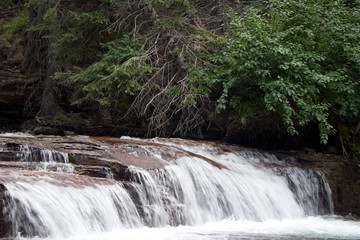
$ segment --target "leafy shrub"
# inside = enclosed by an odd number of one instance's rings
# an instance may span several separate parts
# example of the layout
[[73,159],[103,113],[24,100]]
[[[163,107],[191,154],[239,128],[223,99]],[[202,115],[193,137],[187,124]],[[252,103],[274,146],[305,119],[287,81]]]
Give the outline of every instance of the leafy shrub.
[[241,114],[249,110],[249,106],[256,107],[260,105],[267,110],[280,114],[290,134],[297,134],[297,126],[302,126],[311,122],[318,123],[321,143],[327,143],[329,133],[334,132],[334,126],[330,123],[329,115],[353,119],[358,116],[360,106],[358,77],[360,72],[360,14],[358,5],[347,6],[345,1],[337,0],[332,1],[296,0],[270,0],[265,8],[257,6],[248,8],[244,15],[240,16],[234,13],[228,14],[231,20],[227,34],[227,41],[218,53],[210,59],[218,67],[211,71],[217,82],[223,84],[222,96],[218,100],[218,109],[235,109]]

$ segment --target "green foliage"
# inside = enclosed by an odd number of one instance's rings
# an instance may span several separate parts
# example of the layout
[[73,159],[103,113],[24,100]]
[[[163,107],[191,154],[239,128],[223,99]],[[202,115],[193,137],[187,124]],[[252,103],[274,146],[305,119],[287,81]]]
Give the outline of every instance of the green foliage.
[[212,32],[205,29],[196,27],[193,24],[192,27],[194,31],[194,33],[190,35],[190,39],[193,40],[207,41],[209,43],[216,43],[216,42],[224,44],[225,42],[226,44],[227,39],[221,36],[217,35]]
[[54,7],[50,7],[52,8],[48,8],[44,16],[43,17],[44,23],[46,24],[50,24],[55,20],[56,12],[56,8]]
[[181,29],[188,25],[189,25],[188,19],[184,17],[175,17],[177,16],[172,17],[168,16],[164,16],[156,22],[155,29],[176,29],[180,30]]
[[[56,7],[59,5],[57,4],[54,5],[50,0],[30,0],[24,5],[29,8],[31,7],[35,9],[37,13],[42,20],[41,22],[36,25],[28,26],[27,31],[37,32],[41,32],[42,33],[47,32],[54,31],[55,18],[56,18],[57,11]],[[40,22],[38,18],[36,22]],[[44,36],[46,38],[47,36],[48,35]]]
[[101,60],[89,66],[86,70],[71,76],[70,81],[73,83],[80,85],[88,97],[98,100],[102,105],[109,106],[124,92],[129,95],[133,95],[143,87],[140,82],[144,74],[152,71],[153,69],[146,64],[146,54],[142,51],[136,50],[141,46],[140,43],[132,40],[126,35],[120,39],[118,39],[102,45],[108,50],[102,55]]
[[313,122],[318,124],[320,132],[320,143],[327,143],[328,135],[334,131],[334,127],[329,123],[329,115],[335,115],[352,119],[358,117],[360,104],[359,94],[360,52],[360,12],[358,7],[350,7],[340,0],[329,1],[297,0],[270,0],[266,8],[256,7],[251,7],[246,11],[244,16],[239,16],[234,13],[228,14],[231,20],[227,37],[227,41],[220,52],[212,57],[211,61],[218,66],[211,71],[217,82],[223,84],[223,92],[218,101],[218,110],[229,109],[235,109],[241,114],[249,110],[249,106],[261,105],[269,111],[275,112],[281,115],[288,132],[292,134],[297,134],[297,127]]
[[177,5],[175,6],[183,8],[188,9],[190,6],[189,0],[148,0],[148,2],[155,5],[157,4],[162,5],[168,8],[172,5]]
[[51,4],[51,0],[28,0],[26,4],[27,8],[28,7],[32,6],[37,9],[41,9],[45,7],[45,8]]
[[[319,124],[320,141],[325,144],[330,133],[334,132],[337,119],[344,119],[353,126],[358,122],[360,102],[359,93],[360,59],[360,16],[358,0],[271,0],[264,5],[249,8],[240,16],[234,13],[229,14],[230,24],[224,27],[225,37],[216,35],[217,30],[202,29],[203,24],[196,24],[193,16],[196,11],[189,0],[146,0],[147,7],[134,1],[102,0],[90,1],[84,6],[83,1],[69,0],[28,0],[27,5],[38,11],[37,25],[30,27],[28,31],[38,31],[43,38],[51,38],[52,50],[56,56],[55,64],[67,71],[68,81],[80,88],[84,94],[106,106],[111,106],[115,116],[132,106],[146,105],[139,112],[155,124],[166,126],[169,119],[187,107],[191,110],[182,114],[192,115],[191,111],[208,104],[208,100],[217,100],[218,111],[230,110],[237,112],[239,117],[246,119],[262,112],[273,112],[281,116],[289,134],[297,134],[299,127],[311,123]],[[204,6],[205,0],[193,3],[203,9],[218,8],[216,0]],[[146,45],[126,37],[119,38],[124,32],[129,32],[133,39],[147,39]],[[148,7],[159,17],[156,21],[150,23]],[[173,100],[156,114],[152,114],[169,99]],[[159,68],[154,74],[148,64]],[[151,53],[140,50],[147,48]],[[113,104],[118,99],[118,104]]]
[[0,8],[4,8],[14,6],[15,5],[13,1],[11,0],[2,0],[0,3]]
[[70,11],[68,18],[64,20],[61,24],[63,27],[53,34],[53,37],[57,38],[57,41],[53,45],[54,52],[57,57],[57,64],[64,67],[73,65],[82,66],[96,60],[101,52],[100,44],[103,40],[103,35],[98,33],[105,28],[109,22],[109,18],[106,11],[106,7],[102,5],[94,11],[90,12],[78,12]]
[[1,32],[4,31],[0,36],[2,38],[7,38],[11,37],[14,32],[27,24],[29,20],[29,14],[27,9],[25,8],[24,8],[16,14],[14,18],[7,22],[2,26],[0,26],[0,30]]
[[77,6],[78,2],[74,1],[69,1],[33,0],[29,0],[26,6],[35,8],[42,19],[40,23],[30,27],[26,30],[40,32],[43,38],[54,39],[52,49],[56,56],[55,64],[62,67],[77,66],[84,66],[98,60],[98,56],[101,52],[100,44],[104,39],[109,37],[106,33],[100,34],[110,23],[109,16],[109,8],[113,1],[101,1],[93,10],[84,11],[83,5]]

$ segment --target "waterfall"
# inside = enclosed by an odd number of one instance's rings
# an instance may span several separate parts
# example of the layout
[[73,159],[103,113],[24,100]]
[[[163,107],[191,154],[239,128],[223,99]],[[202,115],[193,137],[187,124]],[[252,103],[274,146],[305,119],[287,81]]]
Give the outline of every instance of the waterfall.
[[[130,177],[125,181],[78,176],[69,162],[67,154],[52,150],[36,150],[26,146],[20,148],[17,155],[18,161],[38,164],[37,172],[1,173],[0,179],[6,189],[6,200],[3,212],[8,221],[12,223],[12,231],[14,235],[34,236],[56,238],[66,238],[74,235],[107,232],[119,229],[129,229],[146,227],[159,227],[184,225],[193,226],[226,220],[260,222],[272,220],[294,220],[306,217],[333,213],[330,188],[323,173],[317,170],[301,169],[278,160],[275,156],[241,151],[226,151],[209,144],[194,146],[185,142],[173,144],[162,140],[156,139],[151,142],[170,147],[181,154],[168,153],[169,147],[162,152],[159,145],[156,149],[145,144],[136,146],[146,152],[146,157],[155,156],[169,162],[163,168],[145,169],[134,166],[128,166],[127,173]],[[55,168],[44,164],[56,164]],[[269,167],[270,163],[277,167]]]
[[15,183],[7,183],[6,187],[8,191],[8,199],[11,199],[9,204],[5,210],[13,223],[13,232],[19,233],[24,232],[32,236],[37,236],[68,237],[75,234],[108,231],[118,228],[140,227],[141,223],[135,207],[132,201],[121,184],[105,185],[100,186],[95,184],[93,186],[83,187],[66,186],[62,183],[44,178],[40,180],[33,179],[30,183],[28,178],[27,182],[18,181]]
[[314,215],[333,214],[333,205],[330,194],[331,192],[330,188],[326,181],[325,175],[319,170],[302,169],[291,167],[293,168],[285,168],[281,170],[285,175],[288,182],[289,188],[293,191],[296,200],[302,208],[307,215]]
[[40,149],[31,147],[27,145],[20,145],[19,151],[16,155],[18,161],[29,166],[34,166],[38,170],[47,170],[59,172],[73,172],[74,168],[69,162],[68,154],[66,153],[53,150],[45,149]]

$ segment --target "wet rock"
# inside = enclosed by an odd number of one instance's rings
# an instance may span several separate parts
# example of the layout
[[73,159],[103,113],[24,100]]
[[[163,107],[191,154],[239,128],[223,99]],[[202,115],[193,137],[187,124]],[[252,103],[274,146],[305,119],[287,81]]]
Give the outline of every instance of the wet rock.
[[67,136],[73,136],[77,135],[76,132],[72,131],[64,131],[64,134]]
[[35,135],[49,135],[64,136],[65,134],[63,130],[61,129],[54,128],[50,127],[42,126],[37,126],[33,131]]
[[75,166],[75,170],[77,174],[100,178],[114,178],[114,176],[110,168],[106,167],[98,166],[86,166],[80,165],[82,166]]
[[133,184],[129,183],[124,183],[124,186],[127,191],[129,195],[133,201],[140,216],[143,218],[145,217],[144,209],[141,202],[140,197],[138,193],[134,187]]
[[[130,179],[127,172],[128,166],[121,164],[118,160],[102,158],[98,156],[92,156],[88,154],[82,154],[76,153],[78,154],[69,154],[69,162],[77,166],[76,168],[78,173],[88,175],[94,177],[106,177],[110,175],[115,179],[120,180],[127,181]],[[103,169],[108,169],[109,171],[108,173]]]
[[0,227],[0,238],[4,238],[12,236],[11,235],[11,225],[6,218],[6,216],[4,216],[4,211],[2,211],[4,207],[4,205],[6,201],[6,195],[5,193],[6,189],[4,185],[0,183]]
[[289,160],[291,158],[302,166],[309,168],[321,170],[325,175],[329,183],[332,193],[335,214],[346,215],[350,213],[353,215],[360,215],[360,175],[360,166],[355,160],[346,158],[342,156],[338,155],[318,153],[312,153],[301,151],[295,151],[291,152],[279,152],[275,153],[279,158],[285,161]]
[[[78,174],[99,177],[111,176],[115,179],[129,181],[129,174],[127,170],[129,165],[140,167],[145,169],[156,168],[160,168],[167,164],[164,160],[146,154],[145,146],[141,147],[139,142],[135,141],[124,141],[117,138],[96,138],[77,136],[69,136],[65,137],[41,135],[37,137],[20,137],[16,136],[4,137],[0,137],[0,165],[8,167],[19,168],[19,161],[22,162],[21,168],[32,168],[32,166],[23,162],[37,162],[42,159],[41,150],[57,151],[64,154],[67,154],[69,163],[73,164]],[[161,149],[158,146],[154,151]]]

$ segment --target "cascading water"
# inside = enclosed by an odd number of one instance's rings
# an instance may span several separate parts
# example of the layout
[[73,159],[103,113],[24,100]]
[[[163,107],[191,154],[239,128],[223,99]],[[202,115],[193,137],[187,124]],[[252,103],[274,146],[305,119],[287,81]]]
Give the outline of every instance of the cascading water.
[[[62,239],[134,239],[235,239],[250,236],[279,236],[330,238],[360,238],[360,224],[355,222],[347,222],[334,219],[328,220],[317,216],[333,213],[330,189],[323,173],[317,170],[302,169],[287,165],[277,160],[274,156],[260,155],[240,151],[226,152],[207,144],[196,146],[168,143],[164,140],[154,139],[152,143],[173,147],[174,151],[183,151],[182,154],[173,154],[163,150],[146,145],[138,146],[149,157],[153,156],[170,162],[162,168],[148,169],[130,166],[127,171],[130,180],[122,182],[111,179],[86,179],[76,176],[75,172],[56,168],[41,168],[38,174],[25,172],[15,175],[10,173],[2,174],[0,179],[7,190],[4,214],[12,224],[12,232],[19,237],[36,236],[40,238]],[[24,162],[52,162],[70,165],[67,154],[49,150],[35,151],[28,147],[19,149],[18,160]],[[343,226],[340,232],[335,230],[334,224]],[[265,167],[265,163],[277,164],[277,167]],[[310,229],[307,233],[301,226]],[[139,154],[134,150],[133,155]]]
[[304,212],[296,202],[292,193],[287,186],[284,180],[266,171],[255,169],[250,166],[242,166],[242,173],[237,172],[241,167],[230,169],[219,169],[206,162],[196,159],[186,157],[178,160],[176,165],[171,165],[162,170],[158,170],[152,173],[153,179],[144,178],[142,182],[143,189],[153,189],[157,192],[151,194],[161,196],[165,199],[163,202],[167,202],[169,219],[177,223],[185,225],[195,225],[202,224],[209,221],[217,221],[227,218],[256,221],[263,221],[269,219],[281,219],[301,217],[304,216]]
[[68,154],[62,152],[46,149],[37,149],[30,147],[27,145],[21,145],[19,150],[16,156],[20,162],[25,163],[29,165],[33,165],[37,170],[47,170],[61,172],[73,172],[73,166],[69,163]]
[[325,174],[318,170],[302,169],[291,167],[293,168],[287,168],[281,169],[288,182],[289,188],[294,192],[295,198],[298,203],[302,208],[306,215],[314,215],[333,214],[333,204],[331,200],[331,191],[329,186],[326,182]]
[[25,183],[20,181],[6,184],[8,191],[10,202],[5,211],[9,215],[11,220],[14,224],[13,231],[17,233],[25,232],[33,236],[69,237],[75,234],[109,231],[118,228],[140,227],[141,223],[135,207],[130,198],[121,184],[105,185],[100,186],[96,185],[81,188],[65,186],[60,182],[45,177],[41,179],[27,179]]

